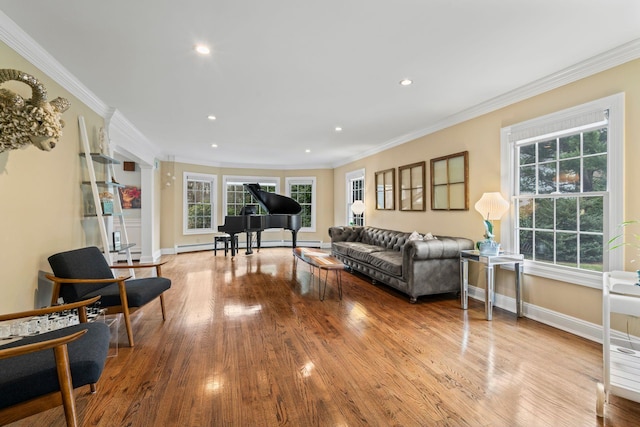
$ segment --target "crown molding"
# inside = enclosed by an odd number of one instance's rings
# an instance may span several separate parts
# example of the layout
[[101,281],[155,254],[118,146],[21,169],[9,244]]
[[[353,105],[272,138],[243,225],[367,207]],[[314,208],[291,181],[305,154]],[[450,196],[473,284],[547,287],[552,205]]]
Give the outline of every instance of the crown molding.
[[338,167],[383,151],[483,115],[568,84],[636,59],[640,58],[640,39],[636,39],[578,63],[501,95],[447,117],[426,128],[392,139],[375,148],[333,164],[332,167]]
[[109,107],[85,86],[52,56],[37,43],[13,21],[0,10],[0,40],[2,41],[36,67],[59,84],[77,98],[102,117],[106,117],[109,111]]

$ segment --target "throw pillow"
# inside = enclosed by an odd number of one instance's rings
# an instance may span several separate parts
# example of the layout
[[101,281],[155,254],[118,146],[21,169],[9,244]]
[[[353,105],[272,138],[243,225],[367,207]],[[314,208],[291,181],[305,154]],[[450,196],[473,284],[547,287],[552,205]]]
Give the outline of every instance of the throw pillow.
[[409,236],[408,240],[423,240],[423,238],[421,234],[416,231],[415,231]]
[[431,234],[433,233],[429,232],[425,234],[424,239],[425,240],[437,240],[437,237]]

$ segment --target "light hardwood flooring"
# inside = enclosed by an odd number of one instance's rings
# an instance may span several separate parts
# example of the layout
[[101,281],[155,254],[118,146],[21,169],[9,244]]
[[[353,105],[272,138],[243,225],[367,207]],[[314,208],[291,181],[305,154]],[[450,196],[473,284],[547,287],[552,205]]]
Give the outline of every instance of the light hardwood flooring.
[[[601,345],[496,308],[492,322],[485,321],[483,304],[471,299],[469,311],[462,311],[455,295],[421,297],[416,304],[409,304],[407,297],[386,287],[373,285],[364,277],[343,272],[344,298],[340,302],[331,275],[325,302],[318,301],[318,283],[310,284],[309,266],[299,261],[296,269],[290,248],[266,248],[247,257],[241,252],[233,261],[221,251],[189,253],[168,257],[162,272],[174,282],[167,296],[167,321],[163,323],[158,301],[133,316],[136,347],[129,348],[122,323],[117,339],[120,345],[117,357],[109,358],[94,396],[85,387],[76,391],[80,420],[87,426],[503,426],[640,426],[640,404],[612,396],[604,421],[595,416],[596,382],[603,380]],[[62,407],[20,421],[14,426],[64,426]]]

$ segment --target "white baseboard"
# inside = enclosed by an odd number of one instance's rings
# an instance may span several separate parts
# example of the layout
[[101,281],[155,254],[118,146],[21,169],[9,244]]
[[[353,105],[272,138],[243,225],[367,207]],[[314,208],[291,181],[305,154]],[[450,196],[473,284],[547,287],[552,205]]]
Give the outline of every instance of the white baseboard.
[[[200,243],[196,244],[192,244],[178,245],[173,248],[164,248],[160,251],[162,255],[173,255],[183,253],[196,251],[213,250],[213,243]],[[292,242],[287,240],[261,240],[261,248],[276,247],[291,247]],[[319,248],[323,247],[322,241],[318,240],[297,240],[297,247],[312,247]],[[242,249],[246,248],[246,242],[239,240],[238,249],[242,248]],[[218,250],[223,249],[219,245]],[[255,240],[254,242],[254,248],[255,246]]]
[[[539,322],[556,328],[598,343],[602,343],[603,330],[601,325],[596,324],[589,322],[541,307],[531,304],[523,303],[523,316]],[[494,307],[498,307],[516,314],[516,303],[515,298],[505,296],[496,293]],[[485,302],[485,289],[469,285],[469,297]]]

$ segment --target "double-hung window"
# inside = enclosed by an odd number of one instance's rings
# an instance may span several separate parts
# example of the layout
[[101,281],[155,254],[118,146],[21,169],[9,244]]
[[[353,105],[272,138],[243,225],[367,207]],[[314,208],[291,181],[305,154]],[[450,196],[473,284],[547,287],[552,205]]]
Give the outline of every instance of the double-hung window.
[[365,202],[364,195],[365,197],[365,172],[364,168],[359,170],[353,171],[346,174],[346,206],[347,210],[346,214],[347,224],[357,226],[363,226],[365,223],[364,213],[358,214],[353,213],[351,207],[355,201],[359,200]]
[[244,188],[244,184],[257,183],[260,185],[261,189],[267,192],[273,192],[277,193],[279,189],[279,179],[270,177],[225,176],[223,178],[223,188],[225,193],[223,211],[230,216],[240,215],[242,208],[246,205],[258,205],[257,214],[262,215],[267,214],[264,210],[257,202],[253,196]]
[[213,175],[184,172],[183,179],[184,186],[183,191],[183,230],[184,234],[198,234],[209,233],[215,230],[216,222],[216,211],[215,207],[217,182],[217,177]]
[[502,129],[503,166],[510,172],[503,184],[503,192],[510,194],[513,204],[510,217],[503,224],[503,243],[507,242],[507,248],[525,255],[527,272],[565,281],[597,287],[601,284],[601,272],[609,269],[616,259],[610,256],[606,243],[611,232],[621,221],[622,199],[621,173],[622,165],[622,134],[623,96],[618,95]]
[[301,227],[300,231],[311,232],[315,232],[316,216],[316,177],[292,177],[285,180],[286,186],[286,195],[295,200],[300,204],[302,209],[301,214]]

